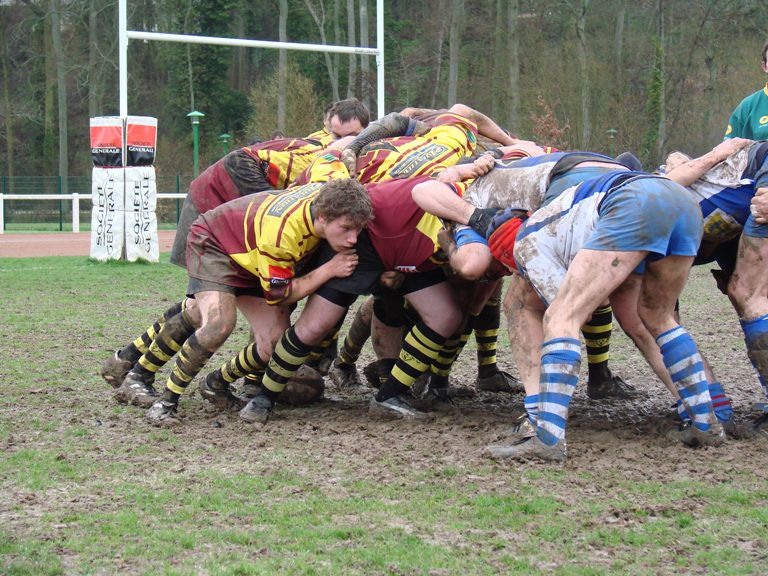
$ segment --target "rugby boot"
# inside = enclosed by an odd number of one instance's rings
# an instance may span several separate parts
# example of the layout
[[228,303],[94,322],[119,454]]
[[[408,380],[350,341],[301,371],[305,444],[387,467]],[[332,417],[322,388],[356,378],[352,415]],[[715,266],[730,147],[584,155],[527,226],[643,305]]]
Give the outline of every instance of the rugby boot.
[[220,371],[215,371],[208,374],[198,387],[199,392],[203,399],[213,404],[217,409],[222,411],[234,408],[241,409],[247,403],[234,395],[228,383],[222,379],[215,377]]
[[119,351],[115,351],[114,355],[104,361],[100,373],[101,377],[114,388],[119,388],[123,382],[127,374],[133,367],[136,363],[126,360],[119,357]]
[[157,400],[146,413],[146,419],[152,424],[157,426],[168,425],[174,425],[180,423],[180,420],[177,412],[178,404],[174,402],[166,400]]
[[726,433],[724,427],[718,422],[712,425],[708,431],[703,431],[697,428],[690,422],[685,422],[668,435],[673,439],[678,440],[690,447],[695,448],[707,446],[720,446],[724,444],[726,440]]
[[253,398],[240,410],[239,415],[241,419],[247,422],[265,424],[269,419],[274,407],[274,403],[269,397],[264,394],[258,394]]
[[417,420],[425,420],[431,418],[428,414],[417,409],[400,396],[394,396],[382,401],[378,401],[374,395],[369,405],[369,414]]
[[516,378],[510,374],[504,371],[499,370],[488,377],[477,377],[475,384],[477,389],[490,392],[503,392],[514,393],[523,391],[524,389],[521,382]]
[[144,408],[150,408],[158,399],[158,394],[153,386],[154,380],[154,374],[151,373],[143,374],[137,371],[131,371],[126,376],[121,386],[115,391],[114,396],[118,402],[132,405]]
[[256,396],[261,389],[261,377],[257,380],[246,377],[243,381],[243,383],[240,389],[238,396],[246,401],[246,402]]
[[514,442],[520,442],[533,437],[536,435],[536,426],[524,412],[513,425],[510,431],[510,435]]
[[590,399],[597,400],[610,398],[623,399],[630,399],[638,396],[639,392],[635,387],[627,383],[619,376],[613,375],[610,370],[606,368],[600,375],[590,375],[587,384],[587,394]]
[[353,364],[349,364],[341,363],[337,357],[333,362],[328,373],[328,375],[333,383],[340,389],[359,388],[362,384],[356,366]]
[[508,445],[488,445],[482,453],[486,456],[496,460],[504,460],[508,459],[517,460],[534,460],[536,459],[546,461],[561,462],[565,461],[567,453],[565,440],[561,440],[551,446],[545,444],[535,435],[528,438],[524,438]]

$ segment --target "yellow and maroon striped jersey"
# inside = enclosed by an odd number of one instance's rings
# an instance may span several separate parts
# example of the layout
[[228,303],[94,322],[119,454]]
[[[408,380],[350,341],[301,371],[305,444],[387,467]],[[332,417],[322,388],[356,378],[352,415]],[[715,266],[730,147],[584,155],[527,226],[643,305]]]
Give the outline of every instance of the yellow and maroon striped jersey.
[[322,146],[324,148],[330,145],[334,141],[334,137],[325,127],[321,129],[310,134],[303,139],[306,140],[311,140],[318,141]]
[[424,175],[432,176],[446,168],[455,164],[472,153],[477,143],[477,127],[475,123],[457,114],[447,112],[435,116],[429,123],[431,127],[429,132],[421,136],[405,136],[390,138],[375,142],[364,149],[357,162],[357,178],[364,184],[381,182],[386,180],[408,178]]
[[242,148],[246,153],[263,163],[265,176],[270,185],[277,189],[283,189],[314,160],[318,153],[323,149],[323,145],[317,140],[283,138],[272,140],[248,147]]

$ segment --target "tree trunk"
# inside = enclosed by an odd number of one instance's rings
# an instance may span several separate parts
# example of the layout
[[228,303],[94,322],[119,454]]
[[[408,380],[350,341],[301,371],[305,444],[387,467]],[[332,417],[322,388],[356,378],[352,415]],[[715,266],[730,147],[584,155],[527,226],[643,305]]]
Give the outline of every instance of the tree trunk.
[[90,0],[88,15],[88,27],[89,43],[88,50],[89,62],[88,85],[88,105],[89,117],[93,117],[98,116],[101,112],[101,69],[102,65],[99,53],[98,30],[97,16],[99,9],[99,0]]
[[53,0],[51,8],[52,42],[55,58],[57,86],[58,128],[58,144],[59,151],[58,158],[59,174],[62,184],[61,190],[64,194],[68,193],[68,128],[67,91],[64,56],[61,39],[61,26],[60,22],[61,10],[60,0]]
[[[361,83],[362,101],[365,106],[370,109],[371,103],[371,85],[369,55],[361,55]],[[360,42],[362,47],[369,47],[369,35],[368,30],[369,26],[368,15],[368,0],[359,0],[360,34]]]
[[[348,33],[347,35],[348,45],[353,47],[356,46],[355,11],[355,0],[347,0],[347,15]],[[353,97],[356,93],[357,75],[357,55],[351,54],[349,58],[348,79],[347,98]]]
[[517,134],[519,130],[520,87],[519,82],[520,67],[519,56],[519,37],[518,30],[519,0],[508,0],[507,9],[508,51],[508,91],[506,100],[507,116],[507,129]]
[[[189,101],[190,111],[195,111],[195,97],[194,80],[192,59],[191,50],[191,44],[186,44],[186,51],[188,75],[189,93]],[[187,9],[184,20],[184,26],[183,30],[185,34],[189,34],[189,21],[192,9],[192,0],[188,0],[187,5]]]
[[[333,0],[333,20],[334,42],[335,45],[341,45],[342,43],[341,37],[340,16],[340,0]],[[334,53],[333,57],[335,80],[337,87],[339,83],[340,57],[339,53]]]
[[624,89],[623,82],[623,53],[624,31],[626,16],[626,0],[618,0],[618,5],[616,8],[616,15],[614,39],[614,63],[613,61],[615,99],[617,104],[620,104],[623,98]]
[[[4,122],[6,137],[6,174],[9,178],[10,192],[14,191],[13,190],[15,145],[14,124],[14,115],[11,105],[11,100],[9,90],[9,84],[11,83],[10,68],[8,64],[10,56],[6,41],[0,42],[0,58],[2,61],[2,73]],[[5,10],[0,9],[0,30],[5,38],[8,38],[9,31],[4,20]]]
[[658,0],[658,32],[660,47],[660,79],[661,83],[659,96],[660,100],[659,102],[658,139],[658,143],[656,151],[657,157],[657,161],[664,157],[664,149],[666,145],[666,79],[666,60],[665,53],[666,49],[665,40],[664,11],[664,0]]
[[44,103],[42,160],[41,173],[45,175],[54,175],[55,171],[54,145],[54,129],[56,80],[55,59],[54,49],[52,43],[52,16],[46,14],[44,18],[43,37],[45,60],[45,82]]
[[459,65],[461,45],[461,36],[464,25],[464,0],[453,0],[451,17],[449,47],[449,74],[448,97],[448,105],[451,106],[457,102],[457,94],[459,70]]
[[[321,0],[320,5],[320,11],[316,9],[311,0],[304,0],[310,14],[318,29],[321,39],[321,44],[327,44],[325,29],[325,16],[324,5]],[[334,102],[339,100],[338,75],[338,70],[335,66],[330,54],[325,51],[324,57],[331,85]]]
[[[277,120],[277,129],[282,132],[285,132],[286,118],[286,96],[287,74],[287,50],[279,50],[278,87]],[[287,30],[288,4],[287,0],[279,0],[279,39],[282,43],[287,41]]]
[[[436,108],[437,98],[442,71],[443,53],[443,46],[445,33],[448,22],[446,18],[441,18],[437,33],[435,48],[435,61],[434,70],[433,89],[430,106],[432,108]],[[446,7],[445,0],[439,0],[439,13],[444,14]]]
[[589,0],[581,0],[580,6],[576,12],[576,32],[578,44],[578,55],[580,78],[580,88],[582,115],[582,124],[581,145],[582,149],[588,149],[591,136],[591,117],[590,113],[591,101],[589,69],[589,57],[587,47],[585,27],[586,25],[586,16]]

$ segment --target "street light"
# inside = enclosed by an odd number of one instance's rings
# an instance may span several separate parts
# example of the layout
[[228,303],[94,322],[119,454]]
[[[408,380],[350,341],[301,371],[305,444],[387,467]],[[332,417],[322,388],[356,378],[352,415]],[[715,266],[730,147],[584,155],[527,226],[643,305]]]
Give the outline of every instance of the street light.
[[608,133],[610,140],[610,156],[613,157],[615,156],[615,135],[617,134],[618,130],[614,128],[610,128],[605,131]]
[[199,136],[198,131],[199,129],[200,119],[206,115],[198,111],[193,111],[187,114],[191,122],[193,130],[193,139],[194,177],[196,178],[198,174],[199,159]]
[[231,137],[232,136],[227,133],[222,133],[218,138],[222,143],[223,155],[226,155],[228,152],[228,145],[231,138]]

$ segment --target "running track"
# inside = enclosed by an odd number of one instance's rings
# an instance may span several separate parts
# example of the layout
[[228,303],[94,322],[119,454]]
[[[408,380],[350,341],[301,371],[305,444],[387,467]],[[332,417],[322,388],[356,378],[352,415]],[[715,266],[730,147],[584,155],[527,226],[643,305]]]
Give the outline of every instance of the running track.
[[[0,235],[0,258],[16,258],[46,256],[81,256],[88,257],[90,248],[90,232],[71,233],[67,232],[39,234],[19,233],[6,233]],[[175,230],[160,230],[159,235],[159,242],[160,252],[169,252],[175,235]]]

